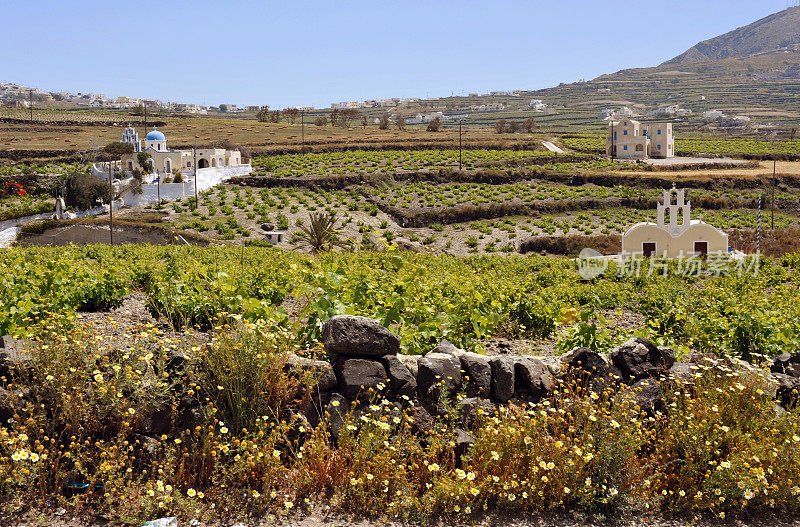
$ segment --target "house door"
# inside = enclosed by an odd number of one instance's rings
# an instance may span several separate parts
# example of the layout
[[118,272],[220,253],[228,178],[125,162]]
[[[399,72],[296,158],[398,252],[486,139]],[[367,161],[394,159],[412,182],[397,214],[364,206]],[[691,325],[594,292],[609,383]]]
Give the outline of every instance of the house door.
[[694,249],[695,255],[699,256],[705,259],[708,254],[708,241],[694,241]]
[[642,252],[644,257],[651,257],[655,255],[656,251],[656,242],[643,242],[642,247]]

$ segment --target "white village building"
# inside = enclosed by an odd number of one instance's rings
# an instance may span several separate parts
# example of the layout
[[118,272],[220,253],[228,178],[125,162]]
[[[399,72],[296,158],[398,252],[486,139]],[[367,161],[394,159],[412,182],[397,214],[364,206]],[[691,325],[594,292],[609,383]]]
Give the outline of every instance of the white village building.
[[[193,174],[195,154],[193,150],[168,150],[167,141],[163,133],[154,129],[147,134],[142,144],[135,129],[127,126],[122,135],[122,142],[133,144],[133,153],[122,157],[122,169],[129,172],[135,169],[141,169],[138,159],[138,154],[142,152],[148,154],[152,161],[154,171],[159,174],[170,174],[177,170]],[[237,166],[243,164],[240,150],[229,150],[222,148],[198,148],[196,152],[197,168]]]

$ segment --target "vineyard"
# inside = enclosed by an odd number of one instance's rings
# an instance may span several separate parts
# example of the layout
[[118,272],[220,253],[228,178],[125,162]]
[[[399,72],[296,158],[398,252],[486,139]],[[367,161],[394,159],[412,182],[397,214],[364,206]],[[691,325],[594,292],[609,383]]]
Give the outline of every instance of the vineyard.
[[[498,512],[524,515],[575,511],[599,519],[626,514],[692,514],[700,508],[717,517],[797,511],[799,422],[796,411],[774,412],[774,380],[757,364],[780,353],[800,351],[800,262],[797,255],[703,268],[699,275],[687,275],[674,265],[638,276],[612,268],[591,282],[580,279],[573,262],[548,258],[454,257],[370,252],[309,256],[262,248],[119,247],[91,246],[53,249],[10,249],[0,254],[0,332],[29,338],[30,359],[2,364],[0,451],[0,519],[56,501],[74,514],[113,513],[120,523],[139,526],[144,519],[172,515],[209,521],[272,513],[286,519],[316,510],[418,521],[423,518],[471,521]],[[664,382],[663,403],[656,412],[625,402],[631,391],[567,383],[536,403],[463,413],[477,403],[460,392],[431,415],[411,401],[393,397],[382,383],[351,401],[334,394],[324,398],[311,388],[320,378],[296,372],[296,364],[329,357],[319,344],[323,322],[340,313],[367,315],[398,334],[404,354],[425,354],[444,339],[481,354],[495,338],[525,339],[534,354],[585,346],[604,353],[634,335],[674,348],[680,360],[701,352],[709,358],[685,363],[689,377]],[[153,322],[130,325],[131,301],[141,299]],[[662,463],[692,451],[686,464]]]
[[[281,177],[266,176],[264,172],[202,193],[198,207],[188,198],[167,204],[161,209],[162,221],[179,229],[215,239],[251,243],[259,239],[263,224],[289,233],[289,242],[312,213],[324,212],[336,215],[341,236],[356,245],[371,247],[396,243],[407,249],[444,252],[457,255],[513,251],[524,237],[547,235],[597,235],[620,234],[627,225],[653,218],[656,203],[669,179],[640,179],[637,187],[631,184],[639,174],[617,169],[608,162],[576,161],[507,167],[499,171],[493,163],[513,163],[529,159],[548,160],[552,158],[524,151],[471,152],[474,165],[494,167],[463,172],[437,172],[409,165],[412,159],[424,159],[424,166],[439,166],[451,159],[449,152],[426,151],[422,152],[394,152],[385,163],[386,173],[363,173],[370,159],[381,159],[376,153],[313,154],[284,156],[294,167]],[[705,185],[710,188],[689,188],[695,211],[724,229],[756,229],[758,196],[771,198],[771,189],[759,186],[752,176],[717,170],[720,174],[741,179],[742,185]],[[796,227],[798,212],[793,188],[782,184],[775,192],[777,229]],[[298,168],[306,163],[326,178],[339,169],[354,177],[347,179],[323,179],[335,183],[331,189],[320,188],[313,176]],[[568,181],[577,175],[598,183],[575,184]],[[396,167],[400,166],[415,170],[412,177]],[[681,172],[671,176],[680,184]],[[267,179],[271,185],[258,188]],[[260,164],[273,158],[260,158]],[[469,181],[472,173],[478,182]]]
[[[681,153],[699,155],[723,155],[735,157],[745,155],[787,155],[796,156],[800,155],[800,140],[787,140],[783,139],[775,141],[764,140],[756,138],[676,138],[675,143],[676,152]],[[563,143],[569,148],[587,152],[601,152],[605,150],[605,135],[584,135],[582,136],[567,136],[562,138]]]
[[[398,172],[412,172],[459,167],[459,150],[390,150],[377,152],[365,151],[352,151],[328,153],[295,154],[261,157],[252,160],[256,175],[276,177],[295,177],[319,175],[366,174],[390,174]],[[551,158],[556,160],[558,156],[548,151],[534,150],[465,150],[461,153],[462,167],[467,170],[499,164],[506,164],[536,158]]]
[[[336,313],[354,313],[376,318],[402,335],[407,353],[419,353],[444,338],[470,348],[480,348],[483,338],[529,331],[543,337],[558,337],[552,332],[562,313],[574,309],[601,310],[623,308],[640,313],[646,322],[636,332],[676,346],[697,347],[725,355],[751,353],[773,355],[788,346],[796,349],[800,342],[800,310],[794,299],[799,281],[795,256],[766,261],[757,276],[686,278],[671,274],[624,279],[614,274],[595,282],[581,282],[569,261],[532,258],[479,257],[462,260],[453,257],[388,253],[331,254],[319,259],[283,251],[259,248],[117,247],[91,246],[67,249],[13,249],[0,253],[2,311],[0,315],[0,332],[8,334],[30,328],[49,313],[116,307],[130,290],[141,290],[148,296],[150,309],[178,328],[187,324],[210,328],[218,313],[236,313],[252,320],[266,317],[283,318],[303,339],[312,344],[320,323]],[[305,298],[308,303],[303,314],[285,312],[282,306],[288,298]],[[761,291],[771,289],[770,308],[763,308]],[[295,325],[298,318],[310,317],[306,325]],[[751,340],[739,343],[737,335],[747,334]],[[535,318],[539,328],[525,326]]]

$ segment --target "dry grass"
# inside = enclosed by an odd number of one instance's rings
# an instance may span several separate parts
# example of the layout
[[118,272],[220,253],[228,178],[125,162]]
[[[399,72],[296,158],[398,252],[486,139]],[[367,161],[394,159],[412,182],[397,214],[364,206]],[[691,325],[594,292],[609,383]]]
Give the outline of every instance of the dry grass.
[[[705,178],[711,179],[724,178],[757,178],[767,176],[771,176],[773,172],[773,163],[768,161],[759,162],[759,168],[745,168],[735,167],[728,169],[702,169],[690,170],[657,170],[659,176],[670,178],[675,180]],[[800,175],[800,162],[778,161],[776,167],[776,171],[778,175],[789,175],[793,176]],[[652,176],[654,172],[642,171],[626,171],[625,174],[646,176]]]
[[[259,151],[299,150],[303,143],[301,124],[263,123],[242,118],[168,117],[156,117],[152,120],[166,121],[166,125],[158,128],[167,136],[170,147],[186,148],[194,144],[194,136],[199,135],[199,145],[206,145],[228,139],[238,145],[247,145]],[[84,150],[89,148],[93,141],[100,146],[119,139],[126,122],[120,119],[119,126],[109,126],[105,124],[64,124],[43,122],[23,123],[0,123],[0,150],[65,151]],[[338,147],[380,147],[418,142],[451,147],[458,146],[458,129],[445,129],[436,133],[410,128],[405,131],[396,129],[380,130],[373,124],[363,129],[360,125],[347,128],[326,126],[321,127],[305,123],[305,144],[313,149],[325,146]],[[507,134],[501,138],[490,129],[464,130],[463,139],[465,145],[490,143],[499,147],[529,143],[537,138],[530,134]],[[140,137],[144,136],[144,130],[139,126]]]

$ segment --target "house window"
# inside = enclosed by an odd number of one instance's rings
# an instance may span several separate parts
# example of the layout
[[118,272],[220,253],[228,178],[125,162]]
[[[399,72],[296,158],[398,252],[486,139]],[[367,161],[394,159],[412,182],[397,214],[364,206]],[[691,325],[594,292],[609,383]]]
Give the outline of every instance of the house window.
[[660,150],[661,150],[661,145],[657,145],[657,149]]
[[628,146],[626,144],[625,146],[624,144],[623,149],[627,151],[628,150]]
[[614,140],[617,140],[617,133],[615,130],[614,135]]
[[661,129],[658,129],[657,134],[660,135],[661,135]]
[[628,135],[628,131],[626,129],[623,133],[623,135]]

